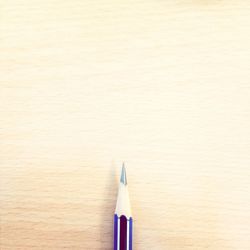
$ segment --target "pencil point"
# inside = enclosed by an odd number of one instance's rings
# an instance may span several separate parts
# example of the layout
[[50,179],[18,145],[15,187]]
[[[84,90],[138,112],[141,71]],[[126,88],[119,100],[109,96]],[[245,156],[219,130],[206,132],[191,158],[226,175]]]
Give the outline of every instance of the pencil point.
[[126,171],[124,162],[123,162],[121,175],[120,182],[124,184],[125,185],[127,185],[127,182]]

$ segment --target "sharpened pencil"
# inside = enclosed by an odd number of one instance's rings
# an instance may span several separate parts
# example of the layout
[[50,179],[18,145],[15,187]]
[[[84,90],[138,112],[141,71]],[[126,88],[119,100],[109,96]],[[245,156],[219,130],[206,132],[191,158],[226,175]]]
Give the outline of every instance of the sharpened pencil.
[[130,202],[129,197],[127,180],[125,167],[123,162],[121,175],[120,180],[118,195],[116,206],[116,208],[114,218],[114,250],[132,250],[132,238],[133,222],[131,212]]

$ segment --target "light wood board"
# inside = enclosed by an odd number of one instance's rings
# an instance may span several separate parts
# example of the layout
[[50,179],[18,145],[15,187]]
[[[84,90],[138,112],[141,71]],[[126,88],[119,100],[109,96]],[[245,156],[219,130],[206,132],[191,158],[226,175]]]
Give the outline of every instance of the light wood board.
[[34,1],[2,0],[0,4],[0,214],[0,250],[28,249],[112,249],[112,224],[117,192],[119,174],[122,161],[126,162],[134,222],[134,250],[250,250],[250,1],[215,1],[202,0],[184,1],[108,1],[52,0]]

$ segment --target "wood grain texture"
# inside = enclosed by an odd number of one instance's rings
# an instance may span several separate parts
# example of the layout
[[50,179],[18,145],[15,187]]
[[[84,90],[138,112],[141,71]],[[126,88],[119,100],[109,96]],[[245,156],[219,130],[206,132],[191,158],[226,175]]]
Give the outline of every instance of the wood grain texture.
[[126,161],[135,223],[134,250],[250,250],[250,218],[250,2],[241,0],[237,1],[104,1],[56,0],[32,1],[2,0],[1,4],[0,27],[0,210],[1,221],[0,250],[21,249],[112,249],[112,223],[117,191],[117,185],[121,162]]

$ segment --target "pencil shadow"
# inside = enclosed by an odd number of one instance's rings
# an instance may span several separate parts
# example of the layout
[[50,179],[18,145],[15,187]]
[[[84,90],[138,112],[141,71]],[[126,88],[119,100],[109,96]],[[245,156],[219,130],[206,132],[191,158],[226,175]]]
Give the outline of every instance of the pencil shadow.
[[101,228],[100,233],[101,231],[101,235],[100,239],[102,244],[102,249],[106,249],[108,250],[113,249],[113,218],[115,209],[117,193],[117,188],[118,186],[116,176],[117,171],[114,162],[111,162],[109,170],[109,172],[107,180],[103,197],[103,207],[102,211],[103,211],[102,215]]

